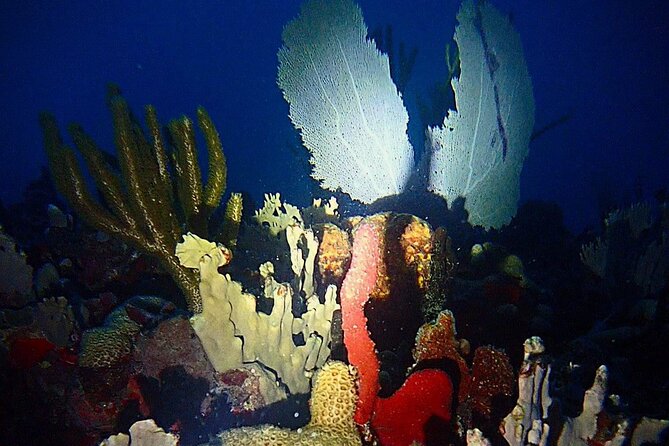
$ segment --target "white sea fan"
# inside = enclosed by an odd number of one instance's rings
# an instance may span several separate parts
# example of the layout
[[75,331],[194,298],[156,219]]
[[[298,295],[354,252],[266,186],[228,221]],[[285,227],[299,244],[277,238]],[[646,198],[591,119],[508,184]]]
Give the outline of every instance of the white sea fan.
[[508,19],[487,2],[475,2],[468,0],[463,3],[457,17],[459,24],[456,29],[455,38],[460,53],[460,77],[452,79],[457,111],[450,110],[442,126],[429,128],[427,132],[427,145],[432,150],[429,189],[445,197],[450,205],[457,197],[464,197],[470,224],[498,228],[509,222],[516,212],[519,193],[519,176],[526,156],[534,122],[534,104],[531,81],[524,58],[520,39]]
[[303,5],[300,16],[285,27],[283,34],[284,46],[280,49],[278,83],[290,105],[290,117],[294,125],[301,133],[303,143],[311,153],[312,175],[323,187],[334,191],[339,188],[355,199],[368,204],[381,197],[401,193],[413,167],[413,151],[407,136],[408,115],[399,92],[391,79],[388,57],[378,51],[373,41],[367,40],[367,30],[360,8],[350,0],[310,0]]

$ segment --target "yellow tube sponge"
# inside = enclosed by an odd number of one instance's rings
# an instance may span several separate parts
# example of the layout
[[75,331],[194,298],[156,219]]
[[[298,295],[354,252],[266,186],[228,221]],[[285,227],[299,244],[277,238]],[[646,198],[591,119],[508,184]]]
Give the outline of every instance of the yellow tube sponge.
[[311,421],[304,427],[295,431],[268,425],[263,425],[255,427],[243,427],[223,432],[220,436],[223,445],[235,445],[242,446],[249,445],[286,446],[290,445],[301,446],[354,446],[362,444],[357,429],[353,420],[357,399],[354,369],[341,362],[333,361],[326,364],[316,375],[310,401]]

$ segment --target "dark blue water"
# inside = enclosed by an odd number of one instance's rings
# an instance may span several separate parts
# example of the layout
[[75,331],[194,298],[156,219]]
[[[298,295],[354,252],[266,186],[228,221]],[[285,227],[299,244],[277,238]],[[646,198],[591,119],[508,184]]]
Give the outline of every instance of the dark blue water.
[[[311,186],[304,160],[307,156],[287,116],[288,109],[276,84],[277,62],[276,53],[281,44],[281,28],[299,12],[299,2],[201,2],[193,4],[169,0],[161,2],[35,2],[5,3],[0,8],[0,88],[2,92],[0,187],[2,202],[15,202],[28,182],[36,177],[45,160],[36,114],[43,109],[53,112],[62,124],[76,120],[104,147],[113,151],[111,122],[105,104],[105,84],[116,82],[136,112],[147,102],[155,105],[163,122],[185,113],[193,115],[196,105],[206,106],[221,134],[229,165],[229,190],[248,191],[260,202],[263,192],[280,191],[295,204],[307,204]],[[655,191],[666,186],[669,167],[669,67],[665,59],[669,53],[668,7],[661,1],[537,1],[495,1],[500,10],[510,13],[524,45],[536,102],[536,130],[563,117],[563,122],[533,141],[521,178],[521,200],[536,199],[555,201],[562,207],[569,227],[576,230],[599,222],[603,210],[652,196]],[[360,1],[369,29],[392,24],[396,44],[401,42],[420,51],[404,96],[411,117],[410,136],[418,151],[422,145],[424,124],[420,122],[417,102],[428,97],[433,84],[445,78],[444,47],[451,40],[459,1],[380,2]]]

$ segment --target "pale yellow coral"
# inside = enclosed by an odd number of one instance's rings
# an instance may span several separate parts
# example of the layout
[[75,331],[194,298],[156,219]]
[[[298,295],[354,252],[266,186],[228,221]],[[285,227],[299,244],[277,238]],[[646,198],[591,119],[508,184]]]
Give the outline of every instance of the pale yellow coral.
[[238,428],[223,432],[220,436],[223,445],[250,446],[261,445],[276,446],[353,446],[361,445],[361,441],[353,419],[357,399],[355,385],[355,375],[352,368],[341,362],[329,362],[316,374],[310,402],[311,420],[306,426],[295,431],[268,425]]
[[178,437],[171,433],[167,433],[160,427],[156,425],[155,421],[150,419],[135,422],[129,429],[130,436],[122,433],[113,435],[102,442],[99,446],[127,446],[130,444],[133,446],[177,446],[179,442]]
[[289,225],[302,225],[303,221],[302,217],[298,208],[287,203],[282,203],[280,199],[280,193],[275,194],[265,194],[264,204],[262,209],[255,211],[255,218],[258,223],[269,228],[270,234],[277,236],[281,231],[286,229]]
[[337,210],[339,206],[338,201],[337,203],[336,197],[332,196],[324,206],[326,215],[333,216],[337,215]]
[[[203,255],[198,262],[200,273],[200,291],[204,311],[191,317],[191,323],[211,363],[219,373],[246,365],[255,365],[264,369],[274,378],[270,384],[276,387],[279,382],[287,387],[292,394],[309,392],[311,373],[325,363],[330,354],[330,328],[333,313],[340,307],[336,302],[336,287],[328,288],[322,304],[314,293],[307,295],[307,311],[297,318],[292,312],[293,293],[290,285],[277,283],[270,274],[265,279],[264,293],[266,298],[273,301],[272,311],[268,314],[256,310],[257,298],[251,294],[244,292],[240,283],[233,281],[229,274],[221,275],[217,268],[226,262],[224,250],[214,248],[207,254],[200,250]],[[296,346],[294,337],[299,332],[305,342]],[[316,252],[318,244],[310,250]],[[313,266],[313,257],[309,262]],[[194,260],[189,254],[188,259]]]
[[183,241],[177,244],[175,250],[175,254],[178,258],[180,264],[185,267],[195,269],[199,269],[200,260],[206,255],[213,256],[217,250],[222,250],[224,255],[221,259],[219,266],[223,266],[231,261],[231,254],[228,249],[219,244],[214,243],[204,239],[190,232],[183,236]]
[[259,273],[263,279],[265,279],[269,277],[274,275],[275,271],[274,266],[271,262],[267,261],[260,265],[259,269]]

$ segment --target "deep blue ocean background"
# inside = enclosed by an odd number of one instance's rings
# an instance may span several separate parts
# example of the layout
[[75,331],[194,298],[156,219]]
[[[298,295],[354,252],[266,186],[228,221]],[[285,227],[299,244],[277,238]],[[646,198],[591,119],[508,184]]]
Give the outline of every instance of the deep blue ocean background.
[[[145,104],[154,104],[163,123],[182,114],[193,116],[197,105],[206,106],[221,134],[228,164],[228,191],[248,191],[259,205],[264,192],[280,192],[288,201],[302,206],[310,203],[312,186],[303,149],[288,117],[288,108],[275,82],[282,27],[298,14],[300,1],[108,1],[49,1],[3,2],[0,8],[0,89],[3,93],[0,126],[0,197],[5,205],[20,200],[22,191],[46,163],[37,116],[42,109],[53,112],[62,126],[76,120],[107,150],[113,151],[112,123],[105,102],[105,85],[116,82],[137,114]],[[599,224],[603,211],[646,198],[669,184],[669,6],[665,0],[627,1],[496,0],[492,3],[510,15],[522,39],[533,84],[536,103],[536,130],[566,114],[570,119],[533,141],[521,178],[521,200],[539,199],[558,202],[569,227],[576,231]],[[453,37],[459,0],[399,1],[359,0],[368,28],[392,25],[395,41],[419,48],[416,65],[404,97],[411,116],[410,135],[415,149],[422,149],[424,127],[416,110],[418,98],[426,99],[434,83],[445,79],[444,47]]]

